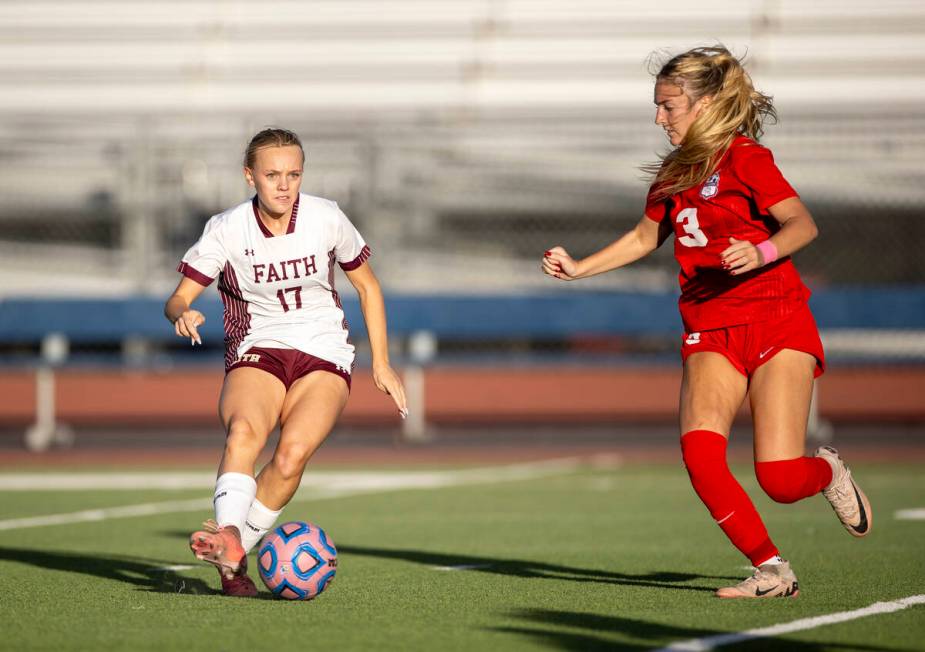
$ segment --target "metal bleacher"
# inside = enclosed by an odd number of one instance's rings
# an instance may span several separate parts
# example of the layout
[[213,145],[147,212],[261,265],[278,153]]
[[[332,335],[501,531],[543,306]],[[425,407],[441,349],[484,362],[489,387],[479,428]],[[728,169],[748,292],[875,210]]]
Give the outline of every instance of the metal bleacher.
[[[376,0],[253,3],[211,0],[126,3],[109,0],[12,0],[0,4],[0,189],[5,199],[0,226],[26,213],[47,215],[33,239],[0,230],[0,292],[18,294],[61,286],[82,294],[161,293],[170,286],[175,259],[203,217],[244,197],[238,166],[243,142],[260,126],[285,123],[303,134],[309,149],[308,191],[338,199],[389,256],[378,259],[385,284],[403,291],[427,291],[427,273],[406,274],[400,261],[452,265],[450,285],[489,290],[498,280],[474,272],[438,247],[450,231],[463,259],[487,261],[539,249],[553,233],[545,222],[514,225],[509,217],[534,213],[580,225],[590,247],[615,228],[601,226],[608,215],[621,225],[638,214],[644,188],[637,167],[664,146],[652,122],[648,53],[722,41],[746,58],[760,86],[773,92],[784,120],[767,136],[779,161],[807,198],[828,202],[888,202],[907,207],[925,204],[925,114],[925,4],[912,0],[880,2],[665,2],[655,5],[624,1],[399,0],[384,6]],[[504,243],[483,254],[485,239],[466,236],[488,215]],[[506,282],[538,289],[532,263],[521,262],[505,273]],[[672,275],[643,270],[610,283],[671,285]],[[96,237],[86,236],[100,196],[110,202],[109,230],[95,220]]]
[[[773,93],[783,119],[766,136],[779,163],[822,220],[822,231],[846,240],[871,238],[866,225],[880,220],[855,209],[915,212],[925,205],[925,6],[916,0],[802,2],[798,0],[645,4],[626,0],[397,0],[385,6],[377,0],[268,1],[172,0],[132,3],[109,0],[10,0],[0,4],[0,229],[0,296],[98,296],[163,295],[175,281],[175,263],[208,216],[246,196],[239,169],[242,145],[255,130],[270,123],[289,126],[302,134],[309,152],[305,191],[338,200],[377,250],[376,267],[386,287],[397,292],[501,292],[547,288],[536,270],[535,253],[555,242],[568,242],[578,252],[588,251],[638,219],[645,187],[637,166],[665,147],[661,132],[652,125],[650,53],[721,41],[745,58],[759,86]],[[668,255],[588,283],[586,287],[669,291],[675,283]],[[827,252],[811,274],[829,282],[854,281],[855,261]],[[898,281],[916,280],[919,267],[909,262]],[[874,280],[889,283],[893,270],[881,272]]]

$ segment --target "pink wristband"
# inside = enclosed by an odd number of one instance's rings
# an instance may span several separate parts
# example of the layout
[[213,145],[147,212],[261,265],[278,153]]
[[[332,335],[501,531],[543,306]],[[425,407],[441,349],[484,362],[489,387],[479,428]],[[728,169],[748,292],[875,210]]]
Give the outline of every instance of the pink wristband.
[[778,259],[778,251],[775,245],[768,239],[758,244],[756,247],[761,254],[763,261],[763,265],[767,265]]

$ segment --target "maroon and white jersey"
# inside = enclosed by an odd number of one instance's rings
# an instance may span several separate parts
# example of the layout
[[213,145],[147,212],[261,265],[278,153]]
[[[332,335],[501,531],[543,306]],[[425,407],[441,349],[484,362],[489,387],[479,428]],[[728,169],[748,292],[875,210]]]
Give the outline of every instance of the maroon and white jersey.
[[219,278],[218,287],[224,306],[225,352],[226,368],[254,345],[296,349],[333,363],[347,371],[352,369],[354,353],[340,299],[334,287],[334,263],[349,271],[357,268],[369,258],[370,250],[359,233],[335,202],[301,193],[294,204],[286,233],[275,237],[258,218],[256,197],[211,218],[207,223],[200,239],[184,256],[178,268],[183,275],[206,287]]
[[656,222],[670,221],[675,235],[675,257],[680,266],[680,311],[687,332],[701,331],[783,317],[805,303],[809,295],[789,256],[764,267],[738,276],[731,275],[722,268],[721,253],[731,245],[730,237],[758,245],[780,229],[780,225],[768,212],[768,208],[785,199],[798,196],[775,164],[770,150],[743,136],[738,136],[721,159],[714,174],[703,183],[666,198],[657,198],[655,185],[650,189],[645,208],[645,216]]

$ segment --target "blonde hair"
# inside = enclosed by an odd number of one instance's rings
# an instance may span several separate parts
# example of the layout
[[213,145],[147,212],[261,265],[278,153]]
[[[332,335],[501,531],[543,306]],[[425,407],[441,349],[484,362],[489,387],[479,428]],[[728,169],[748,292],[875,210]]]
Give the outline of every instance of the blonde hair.
[[245,151],[244,160],[244,166],[253,169],[255,162],[257,150],[268,147],[298,146],[302,153],[303,164],[305,156],[299,137],[293,132],[285,129],[277,128],[267,128],[257,133],[250,141]]
[[742,134],[758,142],[763,132],[763,122],[768,118],[775,122],[777,118],[771,97],[756,90],[739,60],[721,45],[714,47],[699,47],[677,55],[661,65],[656,75],[656,83],[662,81],[679,86],[692,105],[704,97],[709,97],[697,118],[693,121],[680,145],[657,162],[642,166],[643,171],[653,176],[659,196],[666,197],[703,183],[711,176],[719,159],[737,135]]

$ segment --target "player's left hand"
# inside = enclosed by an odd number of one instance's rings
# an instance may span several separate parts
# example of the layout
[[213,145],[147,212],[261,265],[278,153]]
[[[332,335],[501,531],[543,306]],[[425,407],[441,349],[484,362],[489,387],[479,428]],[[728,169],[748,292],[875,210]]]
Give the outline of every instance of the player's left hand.
[[739,275],[760,268],[764,263],[762,256],[755,245],[748,241],[742,241],[729,237],[730,246],[721,253],[721,261],[723,268],[731,275]]
[[390,396],[396,404],[400,414],[403,419],[408,416],[408,410],[406,397],[402,382],[396,372],[387,364],[373,365],[373,378],[377,388]]

